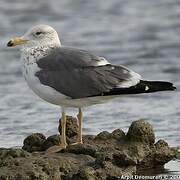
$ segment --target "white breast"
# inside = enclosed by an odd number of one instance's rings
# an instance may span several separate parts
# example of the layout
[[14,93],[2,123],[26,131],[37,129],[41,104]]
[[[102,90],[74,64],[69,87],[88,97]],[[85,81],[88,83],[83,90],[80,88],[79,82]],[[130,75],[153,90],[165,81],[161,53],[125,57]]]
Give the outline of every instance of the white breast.
[[39,78],[35,76],[36,72],[40,70],[36,62],[30,63],[25,62],[23,63],[23,67],[22,69],[23,75],[28,85],[34,92],[36,94],[41,98],[50,103],[57,105],[61,105],[61,102],[63,105],[63,100],[67,99],[68,97],[58,92],[54,89],[48,86],[46,86],[40,83]]

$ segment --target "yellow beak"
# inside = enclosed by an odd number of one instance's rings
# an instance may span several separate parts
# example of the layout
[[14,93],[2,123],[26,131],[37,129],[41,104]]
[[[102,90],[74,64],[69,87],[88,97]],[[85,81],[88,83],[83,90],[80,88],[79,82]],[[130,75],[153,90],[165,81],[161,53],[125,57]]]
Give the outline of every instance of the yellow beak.
[[15,46],[24,44],[29,40],[24,39],[21,37],[16,37],[12,39],[7,43],[8,48],[9,47],[15,47]]

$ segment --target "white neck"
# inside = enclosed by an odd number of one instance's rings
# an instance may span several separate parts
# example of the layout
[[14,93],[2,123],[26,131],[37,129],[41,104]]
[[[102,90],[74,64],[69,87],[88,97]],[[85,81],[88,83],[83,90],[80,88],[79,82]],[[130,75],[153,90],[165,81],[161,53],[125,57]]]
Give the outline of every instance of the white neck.
[[44,45],[32,47],[23,47],[21,50],[21,58],[24,64],[25,63],[33,63],[37,61],[39,59],[44,57],[48,55],[52,50],[61,46],[61,44],[47,44],[49,45]]

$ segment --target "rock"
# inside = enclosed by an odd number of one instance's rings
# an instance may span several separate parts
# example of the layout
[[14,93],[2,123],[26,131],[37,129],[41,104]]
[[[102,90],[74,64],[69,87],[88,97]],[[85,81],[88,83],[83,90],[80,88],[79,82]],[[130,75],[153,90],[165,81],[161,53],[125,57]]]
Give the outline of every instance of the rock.
[[96,178],[94,179],[101,180],[116,180],[121,179],[122,174],[123,175],[129,177],[127,176],[132,176],[136,171],[136,166],[128,166],[128,168],[121,168],[117,166],[114,166],[111,161],[107,161],[105,162],[104,163],[104,164],[103,168],[99,168],[95,169],[95,174],[94,172]]
[[95,180],[96,179],[95,175],[95,171],[92,167],[86,166],[88,167],[83,167],[83,168],[79,170],[80,171],[71,178],[74,180]]
[[120,129],[116,129],[111,133],[111,137],[117,140],[121,140],[125,138],[125,133]]
[[83,135],[83,142],[88,144],[92,142],[92,140],[93,142],[96,136],[94,135]]
[[155,144],[155,146],[157,150],[165,147],[168,147],[168,143],[163,140],[158,140]]
[[133,141],[145,143],[151,145],[153,145],[155,141],[155,136],[152,125],[147,122],[143,120],[137,120],[139,121],[134,121],[131,125],[127,134],[127,136],[128,140]]
[[178,146],[176,149],[175,147],[176,155],[176,159],[180,160],[180,150]]
[[[23,143],[23,149],[29,152],[41,151],[46,150],[50,147],[54,145],[58,145],[60,142],[60,135],[53,135],[49,137],[46,140],[46,138],[43,134],[39,133],[33,133],[33,134],[29,136],[26,138],[25,139]],[[77,119],[70,116],[67,116],[67,122],[66,129],[67,141],[68,145],[71,141],[72,144],[72,140],[71,140],[67,137],[71,137],[71,138],[77,135],[78,126],[77,123]],[[59,127],[59,131],[61,134],[61,127],[60,129],[61,124],[60,122]]]
[[[70,138],[77,135],[78,128],[77,119],[71,116],[66,116],[66,136]],[[60,134],[61,134],[61,118],[59,121],[59,125],[58,129]]]
[[75,145],[71,145],[66,148],[65,152],[67,152],[77,154],[82,154],[89,155],[93,157],[95,157],[96,149],[96,147],[92,145],[86,144],[79,144]]
[[33,133],[33,134],[24,139],[22,150],[23,149],[29,152],[37,151],[41,151],[43,150],[43,146],[42,146],[46,139],[46,138],[43,134],[39,133]]
[[159,140],[155,145],[156,150],[155,154],[154,163],[156,165],[163,165],[168,162],[175,157],[176,153],[176,149],[170,148],[169,147],[167,143],[163,140]]
[[[120,179],[121,175],[130,176],[138,172],[143,169],[147,169],[162,166],[176,156],[176,150],[169,147],[165,141],[161,140],[154,144],[155,139],[153,130],[151,125],[143,120],[139,120],[132,123],[126,136],[122,129],[116,129],[111,133],[104,131],[100,133],[96,136],[92,135],[84,135],[83,138],[84,144],[70,145],[64,150],[58,153],[50,154],[49,155],[44,152],[47,148],[60,143],[59,135],[54,135],[47,138],[42,134],[36,133],[29,136],[25,139],[23,149],[12,149],[0,148],[0,179],[17,180],[103,180],[107,179],[111,180],[116,179]],[[69,144],[76,139],[77,128],[74,118],[68,117],[68,136],[67,140]]]
[[105,131],[101,132],[95,137],[95,139],[102,140],[106,140],[110,138],[111,138],[111,134],[109,132]]
[[113,154],[113,163],[118,166],[120,167],[124,166],[128,166],[132,165],[133,166],[137,165],[137,161],[136,157],[133,157],[129,155],[126,151],[122,152],[118,152]]
[[102,167],[104,166],[104,162],[108,161],[112,161],[113,159],[113,155],[110,151],[109,153],[105,152],[98,152],[97,151],[96,156],[95,164]]
[[[44,150],[44,151],[51,147],[51,146],[58,145],[61,143],[60,136],[61,135],[54,135],[50,136],[46,139],[42,145],[42,148],[39,148]],[[67,136],[66,139],[66,140],[69,145],[70,140]]]
[[24,158],[30,156],[31,154],[26,151],[25,151],[22,149],[14,149],[10,148],[8,149],[4,148],[0,148],[0,158],[1,160],[7,158],[14,158],[23,157]]

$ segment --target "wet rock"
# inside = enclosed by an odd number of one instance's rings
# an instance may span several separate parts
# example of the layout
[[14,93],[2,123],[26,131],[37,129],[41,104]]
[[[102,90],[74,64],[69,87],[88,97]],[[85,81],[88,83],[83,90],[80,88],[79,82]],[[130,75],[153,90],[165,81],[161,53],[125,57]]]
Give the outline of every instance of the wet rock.
[[[78,128],[77,119],[71,116],[66,116],[66,136],[70,138],[77,135]],[[61,134],[61,118],[59,121],[59,125],[58,129],[60,134]]]
[[137,120],[139,121],[134,121],[131,125],[127,134],[127,136],[128,140],[133,141],[145,143],[151,145],[153,145],[155,141],[155,136],[152,125],[147,122],[148,121],[142,120]]
[[113,165],[112,162],[108,161],[106,162],[104,162],[104,167],[102,168],[96,169],[96,177],[99,177],[96,179],[100,180],[99,179],[103,180],[107,179],[108,180],[115,180],[113,179],[117,180],[122,178],[121,177],[122,175],[127,176],[129,176],[135,173],[136,171],[136,166],[128,166],[128,168],[123,168]]
[[[96,136],[92,135],[84,135],[83,138],[84,144],[69,145],[66,149],[58,153],[50,154],[45,153],[46,149],[52,146],[60,143],[60,135],[54,135],[47,138],[42,134],[36,133],[29,136],[25,139],[23,149],[13,149],[0,148],[0,179],[17,180],[69,180],[92,180],[119,179],[121,175],[128,176],[138,172],[142,169],[147,169],[162,166],[176,156],[176,150],[170,148],[166,142],[160,139],[157,143],[154,143],[155,139],[153,130],[151,125],[143,120],[139,120],[132,123],[126,136],[120,128],[115,130],[111,133],[104,131],[100,133]],[[69,118],[68,131],[68,135],[67,142],[71,143],[76,140],[77,128],[75,118],[67,117]]]
[[100,166],[103,167],[104,166],[104,162],[108,161],[112,161],[113,159],[113,154],[110,152],[106,153],[108,152],[97,152],[95,156],[96,156],[95,164]]
[[[57,145],[59,145],[61,143],[60,136],[61,135],[53,135],[51,136],[50,136],[46,139],[42,145],[42,148],[40,149],[46,150],[52,146]],[[70,142],[70,140],[67,136],[66,138],[67,144],[71,143]]]
[[[26,138],[25,139],[23,143],[23,149],[29,152],[42,151],[46,150],[50,147],[54,145],[59,145],[60,143],[60,135],[55,135],[49,136],[46,140],[46,138],[43,134],[39,133],[33,133],[33,134],[29,136]],[[67,130],[66,128],[67,139],[66,139],[68,144],[72,141],[67,137],[75,137],[73,136],[77,135],[77,127],[78,129],[77,123],[77,119],[70,116],[67,116]],[[60,129],[59,130],[61,133]],[[60,125],[61,127],[61,124]]]
[[74,180],[95,180],[96,179],[95,172],[94,168],[87,166],[88,167],[83,167],[83,168],[79,170],[80,171],[71,178]]
[[51,136],[50,136],[43,142],[42,147],[43,145],[42,149],[45,150],[46,150],[52,146],[57,145],[61,144],[60,143],[60,135],[53,135]]
[[155,144],[155,146],[157,150],[163,148],[168,147],[168,143],[163,140],[158,140]]
[[94,135],[83,135],[83,142],[87,144],[91,143],[93,140],[94,142],[94,140],[96,136]]
[[137,160],[136,157],[133,157],[129,155],[126,151],[122,151],[124,152],[117,152],[113,154],[113,163],[118,166],[122,167],[123,166],[131,166],[129,165],[135,166],[137,164]]
[[95,146],[87,144],[79,144],[75,145],[71,145],[66,148],[65,152],[67,152],[76,154],[80,154],[91,155],[89,156],[95,157],[95,154],[97,150]]
[[12,158],[23,157],[24,158],[30,156],[30,152],[29,154],[28,152],[23,150],[24,149],[14,149],[10,148],[8,149],[4,148],[0,148],[0,158],[1,160],[7,158]]
[[[73,175],[78,173],[79,169],[79,167],[83,167],[94,160],[92,157],[85,155],[84,156],[80,155],[69,154],[68,156],[63,154],[64,153],[57,153],[56,155],[48,156],[45,155],[40,153],[38,155],[38,153],[34,156],[28,157],[23,159],[18,157],[18,158],[6,161],[6,165],[5,166],[1,166],[0,171],[0,180],[3,177],[9,180],[16,180],[14,179],[21,180],[52,180],[71,179]],[[15,166],[14,162],[15,160],[19,162],[19,166]]]
[[176,153],[176,159],[180,160],[180,151],[179,147],[178,147],[174,149]]
[[43,134],[39,133],[33,133],[33,134],[24,139],[22,150],[23,149],[29,152],[38,151],[42,151],[43,149],[43,147],[42,146],[46,139],[46,138]]
[[163,165],[168,162],[172,159],[175,158],[176,154],[176,150],[172,148],[169,148],[168,144],[163,140],[159,140],[155,145],[156,151],[155,153],[154,164]]
[[117,140],[121,140],[125,138],[125,133],[120,129],[116,129],[111,133],[111,137]]
[[95,139],[102,140],[106,140],[110,138],[111,138],[111,134],[109,132],[105,131],[101,132],[95,137]]

